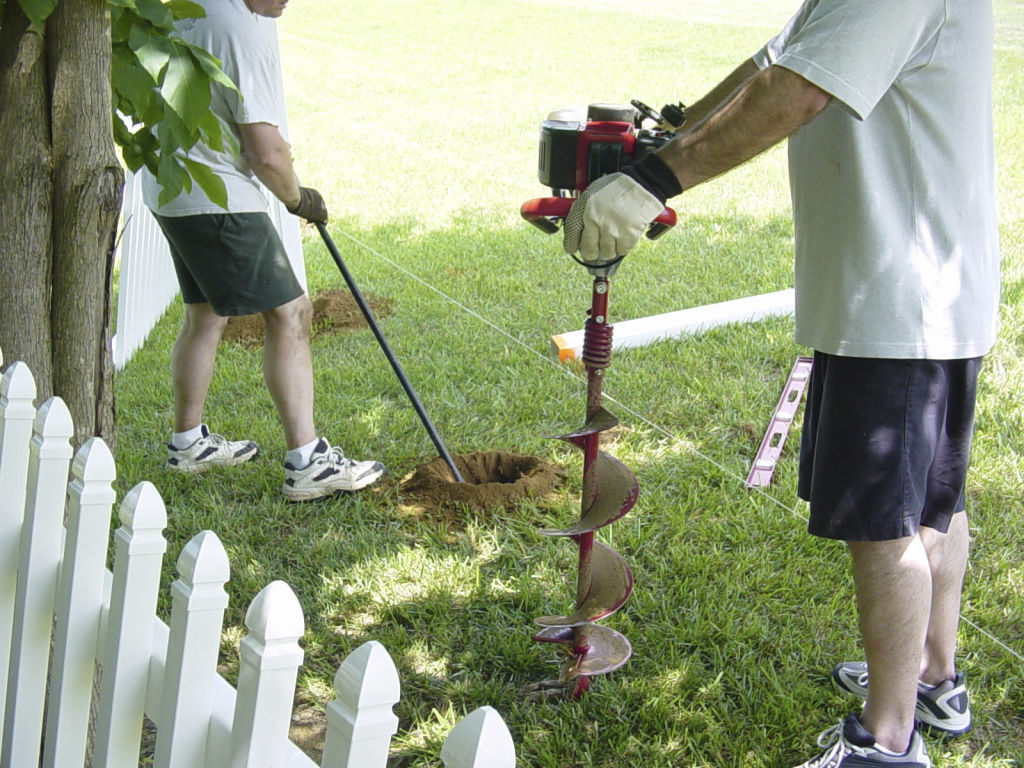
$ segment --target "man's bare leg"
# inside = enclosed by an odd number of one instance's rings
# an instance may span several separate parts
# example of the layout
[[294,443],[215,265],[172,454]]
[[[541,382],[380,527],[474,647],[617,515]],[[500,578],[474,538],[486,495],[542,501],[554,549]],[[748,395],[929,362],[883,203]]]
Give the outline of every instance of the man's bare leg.
[[864,727],[873,734],[878,744],[897,753],[905,752],[913,731],[918,678],[921,670],[921,660],[929,619],[932,591],[932,579],[927,552],[919,534],[897,540],[874,542],[847,542],[852,555],[859,620],[870,680],[867,701],[860,719]]
[[313,418],[313,402],[314,392],[312,362],[309,341],[309,333],[312,316],[312,306],[307,296],[303,295],[290,302],[263,313],[266,326],[263,357],[263,374],[266,385],[277,410],[284,432],[286,447],[291,450],[317,439]]
[[963,582],[968,558],[969,532],[966,511],[953,516],[947,533],[943,534],[931,528],[921,527],[920,536],[927,553],[932,575],[932,594],[930,614],[920,672],[920,680],[931,685],[937,685],[956,676],[955,653]]
[[183,322],[173,346],[171,355],[172,383],[174,394],[174,432],[184,432],[202,424],[204,406],[212,377],[217,347],[228,319],[215,314],[208,303],[186,304]]

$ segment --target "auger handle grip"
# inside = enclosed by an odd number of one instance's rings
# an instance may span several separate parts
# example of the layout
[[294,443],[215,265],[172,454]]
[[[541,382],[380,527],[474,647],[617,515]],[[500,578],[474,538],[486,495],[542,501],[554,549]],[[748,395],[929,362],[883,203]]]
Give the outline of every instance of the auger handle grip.
[[[546,234],[553,234],[557,232],[561,221],[567,217],[575,198],[559,197],[534,198],[522,204],[520,211],[523,218]],[[673,209],[666,207],[654,220],[649,227],[646,234],[649,239],[655,239],[677,224],[677,215]]]

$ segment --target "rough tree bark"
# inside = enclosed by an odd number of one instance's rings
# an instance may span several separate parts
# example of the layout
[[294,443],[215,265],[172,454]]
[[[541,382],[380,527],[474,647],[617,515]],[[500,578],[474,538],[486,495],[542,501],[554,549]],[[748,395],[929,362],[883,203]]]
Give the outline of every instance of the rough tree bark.
[[113,244],[123,187],[123,173],[116,155],[111,130],[109,13],[105,0],[63,0],[49,18],[41,35],[31,29],[17,2],[4,2],[4,16],[0,28],[0,134],[6,138],[0,146],[0,258],[4,267],[0,287],[0,345],[6,361],[25,360],[36,376],[40,402],[53,393],[67,401],[76,426],[76,446],[97,433],[114,444],[114,406],[109,335]]
[[47,23],[47,53],[51,102],[52,159],[54,164],[51,293],[54,391],[64,397],[75,420],[78,444],[94,434],[103,435],[113,450],[114,428],[113,364],[110,349],[110,315],[115,233],[121,206],[124,176],[113,142],[111,121],[110,58],[110,21],[106,0],[60,1]]
[[0,29],[0,152],[0,261],[2,268],[0,279],[0,344],[6,363],[21,359],[28,364],[36,379],[40,403],[51,394],[51,337],[49,313],[51,244],[52,170],[49,134],[49,107],[46,95],[46,58],[43,38],[29,29],[29,22],[16,2],[6,2]]

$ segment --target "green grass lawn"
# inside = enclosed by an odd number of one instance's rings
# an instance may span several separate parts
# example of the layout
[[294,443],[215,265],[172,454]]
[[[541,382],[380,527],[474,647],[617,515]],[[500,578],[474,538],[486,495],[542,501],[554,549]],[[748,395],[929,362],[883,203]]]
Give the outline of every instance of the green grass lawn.
[[[169,506],[168,584],[177,552],[198,530],[214,529],[233,563],[223,663],[231,674],[247,601],[273,578],[294,588],[308,619],[297,706],[317,713],[330,701],[333,673],[347,654],[370,638],[382,642],[397,661],[403,685],[393,766],[434,766],[441,741],[457,718],[484,704],[498,709],[515,736],[520,765],[542,767],[789,766],[811,757],[816,734],[854,707],[826,682],[835,661],[859,656],[851,579],[843,546],[806,535],[804,506],[795,499],[796,432],[768,491],[748,492],[742,483],[796,355],[790,318],[778,318],[616,353],[604,387],[624,427],[603,445],[637,474],[642,495],[633,512],[597,535],[624,556],[637,578],[632,597],[607,623],[631,640],[635,656],[578,702],[534,703],[523,694],[531,683],[556,676],[554,651],[530,641],[534,618],[572,608],[576,547],[536,532],[577,517],[581,458],[561,442],[545,439],[582,422],[585,386],[577,370],[551,362],[549,337],[581,327],[590,297],[590,277],[517,213],[523,200],[545,194],[536,177],[538,124],[554,108],[597,101],[693,101],[758,47],[796,9],[796,0],[662,2],[593,0],[296,0],[279,23],[292,144],[302,181],[322,190],[332,212],[331,231],[362,290],[393,302],[380,325],[450,451],[499,450],[538,454],[566,466],[570,481],[560,497],[465,516],[460,525],[403,511],[396,481],[436,453],[369,330],[314,339],[318,429],[358,458],[376,457],[389,465],[389,480],[371,492],[297,506],[279,501],[283,439],[260,376],[258,351],[223,345],[206,413],[212,429],[261,443],[262,457],[230,472],[181,479],[160,471],[171,415],[169,350],[181,312],[176,305],[117,380],[119,489],[151,479]],[[1005,767],[1024,764],[1024,503],[1024,414],[1020,385],[1024,368],[1024,2],[998,0],[995,98],[1004,292],[1000,338],[984,369],[969,495],[973,548],[962,610],[961,663],[970,680],[976,727],[965,740],[928,743],[935,766]],[[612,280],[610,315],[613,322],[791,287],[791,233],[784,148],[676,200],[681,224],[661,241],[639,245]],[[343,284],[314,229],[304,232],[311,293]]]

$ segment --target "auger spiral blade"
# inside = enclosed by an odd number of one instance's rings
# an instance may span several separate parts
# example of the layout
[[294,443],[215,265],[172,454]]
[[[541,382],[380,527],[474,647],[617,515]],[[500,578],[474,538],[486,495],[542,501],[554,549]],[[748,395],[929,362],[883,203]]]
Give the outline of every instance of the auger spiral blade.
[[583,647],[579,652],[572,651],[575,641],[573,628],[546,628],[535,634],[533,640],[564,645],[569,656],[563,664],[559,679],[563,684],[577,677],[606,674],[622,666],[630,658],[632,649],[627,639],[615,630],[599,625],[592,625],[587,628],[584,638]]
[[633,581],[632,573],[624,559],[613,550],[599,542],[595,541],[589,553],[588,562],[581,566],[582,571],[589,573],[589,583],[584,586],[583,597],[572,614],[568,616],[546,616],[535,619],[535,623],[544,627],[576,627],[591,623],[607,617],[619,609],[626,601],[632,589]]
[[538,532],[543,535],[572,537],[592,532],[613,522],[624,516],[634,505],[638,497],[639,489],[635,476],[626,466],[608,454],[599,451],[593,469],[597,484],[597,491],[592,502],[584,512],[582,518],[571,526],[560,529],[543,529]]
[[619,424],[618,418],[599,405],[587,419],[583,427],[563,435],[551,436],[551,439],[558,439],[570,442],[582,446],[581,439],[611,429]]
[[636,477],[623,463],[599,450],[600,434],[619,424],[617,419],[600,404],[604,369],[610,365],[612,328],[607,322],[608,276],[598,274],[594,278],[592,302],[585,325],[582,360],[587,370],[586,422],[582,427],[557,438],[576,445],[584,452],[580,519],[565,528],[541,530],[544,535],[569,537],[579,548],[575,607],[570,615],[540,617],[534,621],[543,628],[533,636],[533,640],[564,645],[567,653],[559,678],[562,683],[573,683],[572,697],[577,698],[589,689],[589,676],[609,673],[626,663],[632,652],[630,644],[619,632],[593,623],[611,615],[627,601],[633,586],[632,572],[622,557],[609,547],[595,540],[595,532],[624,516],[636,503],[639,491]]

